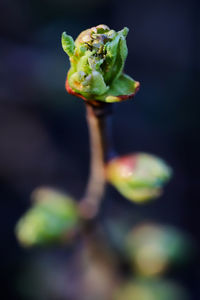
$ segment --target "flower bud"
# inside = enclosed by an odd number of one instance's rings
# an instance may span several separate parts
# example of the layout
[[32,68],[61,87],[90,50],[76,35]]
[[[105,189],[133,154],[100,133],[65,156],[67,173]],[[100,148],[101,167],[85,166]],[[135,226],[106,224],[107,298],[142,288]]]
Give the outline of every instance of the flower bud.
[[125,245],[127,252],[127,254],[134,269],[140,275],[148,277],[156,276],[164,273],[172,265],[178,265],[187,261],[190,254],[191,246],[190,238],[189,240],[186,235],[174,228],[170,226],[164,226],[148,223],[142,224],[134,228],[127,236],[125,241]]
[[64,241],[69,240],[74,234],[77,231],[79,223],[79,218],[77,209],[76,204],[72,198],[55,190],[48,188],[38,188],[33,194],[33,199],[34,201],[32,207],[24,214],[18,222],[16,226],[16,234],[19,241],[23,246],[32,246],[43,245],[55,242]]
[[170,179],[172,172],[170,167],[161,159],[155,156],[149,154],[143,153],[136,153],[112,159],[107,165],[106,170],[106,175],[109,182],[126,198],[133,201],[138,202],[143,202],[153,198],[156,198],[161,195],[163,185]]
[[66,88],[68,92],[84,99],[85,100],[97,100],[105,102],[117,102],[131,97],[135,94],[139,87],[139,82],[134,81],[132,78],[122,73],[128,52],[126,41],[126,37],[128,33],[128,28],[125,27],[124,29],[118,32],[111,30],[107,25],[99,25],[81,32],[74,43],[72,36],[67,35],[64,31],[62,35],[62,47],[69,57],[71,65],[66,82]]
[[114,296],[112,300],[169,300],[190,300],[187,290],[181,286],[172,281],[167,280],[157,278],[159,279],[136,279],[130,280],[125,283],[119,287]]

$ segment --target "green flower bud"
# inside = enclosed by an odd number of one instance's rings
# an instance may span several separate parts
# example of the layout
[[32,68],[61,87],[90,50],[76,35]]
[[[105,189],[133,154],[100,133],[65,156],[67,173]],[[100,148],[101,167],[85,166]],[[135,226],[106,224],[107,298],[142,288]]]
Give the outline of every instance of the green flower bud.
[[191,243],[189,239],[181,232],[174,228],[170,226],[164,226],[153,224],[142,224],[134,228],[127,236],[125,242],[126,251],[134,270],[136,270],[140,275],[149,277],[158,275],[162,274],[172,265],[177,265],[186,262],[190,254],[191,247]]
[[62,47],[69,57],[71,65],[66,82],[66,88],[68,92],[84,99],[85,100],[94,100],[106,102],[117,102],[131,97],[135,94],[139,87],[139,82],[134,81],[132,78],[122,73],[123,71],[128,52],[126,41],[126,37],[128,33],[128,28],[125,27],[124,29],[118,32],[109,29],[109,27],[105,25],[98,25],[82,32],[74,42],[72,37],[68,35],[64,32],[62,35]]
[[115,158],[108,163],[106,169],[106,173],[108,181],[126,198],[133,201],[138,202],[143,202],[151,199],[156,198],[161,195],[163,186],[170,178],[172,173],[171,169],[164,161],[157,157],[149,154],[141,153],[127,155],[126,156]]
[[33,194],[33,199],[34,201],[32,206],[18,222],[16,226],[16,235],[20,243],[24,246],[32,246],[43,245],[55,242],[64,241],[68,240],[73,237],[78,228],[79,224],[79,218],[77,209],[76,204],[72,198],[66,195],[52,189],[46,188],[38,188]]
[[186,300],[190,299],[186,290],[181,286],[172,281],[167,280],[163,279],[136,279],[134,280],[130,280],[125,283],[119,287],[114,296],[113,300],[166,300]]

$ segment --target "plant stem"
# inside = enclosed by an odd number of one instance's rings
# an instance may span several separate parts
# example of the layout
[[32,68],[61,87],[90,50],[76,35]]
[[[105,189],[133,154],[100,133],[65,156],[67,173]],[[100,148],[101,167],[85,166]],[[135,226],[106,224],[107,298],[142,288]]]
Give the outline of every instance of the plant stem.
[[83,217],[87,219],[90,219],[95,217],[98,211],[101,200],[104,193],[105,187],[105,172],[104,167],[105,163],[108,159],[112,157],[111,132],[110,127],[111,119],[112,105],[105,103],[101,103],[97,106],[90,103],[86,103],[87,120],[89,132],[90,144],[90,153],[91,157],[90,162],[90,174],[87,186],[86,193],[84,197],[80,203],[80,210]]

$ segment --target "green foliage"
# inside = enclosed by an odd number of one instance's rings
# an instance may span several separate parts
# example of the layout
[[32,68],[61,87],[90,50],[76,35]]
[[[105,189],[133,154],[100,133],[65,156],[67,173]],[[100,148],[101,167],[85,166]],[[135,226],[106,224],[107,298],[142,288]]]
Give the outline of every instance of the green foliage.
[[107,165],[106,171],[108,180],[123,196],[132,201],[139,202],[144,202],[157,197],[161,195],[163,186],[170,178],[172,173],[171,169],[164,161],[157,157],[149,154],[143,153],[138,153],[116,158],[110,161]]
[[19,241],[23,246],[30,246],[43,245],[55,242],[62,241],[66,241],[70,239],[78,228],[79,222],[79,218],[76,205],[73,199],[66,195],[52,189],[45,188],[41,188],[36,190],[33,194],[33,199],[34,201],[32,206],[21,218],[18,222],[16,226],[16,234]]
[[135,81],[130,77],[123,74],[122,73],[128,52],[126,41],[126,37],[128,33],[128,27],[118,32],[111,30],[105,25],[98,25],[82,32],[75,41],[75,45],[72,37],[71,37],[64,32],[62,35],[62,45],[64,50],[68,55],[70,59],[71,67],[68,73],[68,84],[73,92],[81,95],[88,100],[99,100],[105,102],[118,102],[133,95],[139,87],[139,83]]

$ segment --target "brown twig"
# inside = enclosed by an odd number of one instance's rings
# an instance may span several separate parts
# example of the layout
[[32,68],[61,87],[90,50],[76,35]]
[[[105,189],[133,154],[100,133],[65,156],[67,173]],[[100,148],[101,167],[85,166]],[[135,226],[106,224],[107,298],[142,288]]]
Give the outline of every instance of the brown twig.
[[89,131],[90,145],[90,153],[91,157],[90,166],[90,174],[87,186],[86,193],[84,197],[80,203],[80,211],[82,216],[87,219],[90,219],[96,216],[105,188],[105,176],[104,165],[107,159],[109,159],[113,154],[111,142],[111,131],[110,133],[112,105],[105,103],[101,103],[97,106],[90,102],[91,103],[86,103],[87,119],[88,127]]

